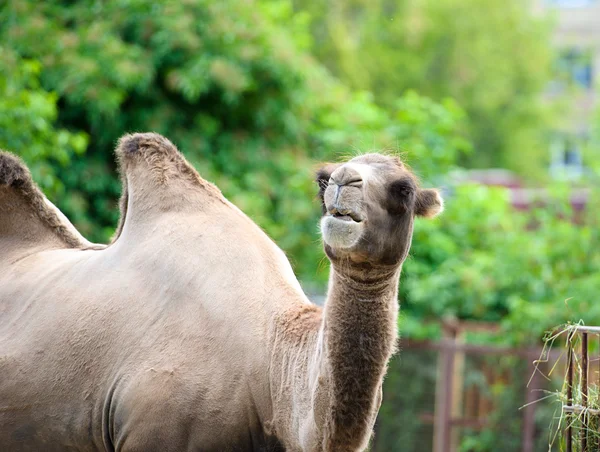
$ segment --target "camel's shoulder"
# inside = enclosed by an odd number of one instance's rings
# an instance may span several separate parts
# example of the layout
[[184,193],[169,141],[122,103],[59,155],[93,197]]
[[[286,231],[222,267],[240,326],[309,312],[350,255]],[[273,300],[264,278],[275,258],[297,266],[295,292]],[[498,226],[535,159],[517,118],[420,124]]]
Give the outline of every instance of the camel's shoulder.
[[43,194],[33,180],[29,169],[20,158],[8,152],[0,151],[0,251],[0,255],[9,256],[15,253],[26,254],[29,249],[60,248],[89,248],[92,244],[82,237],[72,224],[68,220]]

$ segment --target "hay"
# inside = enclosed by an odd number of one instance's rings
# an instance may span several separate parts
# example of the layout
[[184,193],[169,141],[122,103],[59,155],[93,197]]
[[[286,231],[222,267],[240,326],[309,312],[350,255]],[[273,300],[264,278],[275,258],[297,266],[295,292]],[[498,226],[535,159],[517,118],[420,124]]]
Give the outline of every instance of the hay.
[[[592,354],[588,352],[588,395],[586,399],[582,390],[582,379],[581,330],[586,328],[581,320],[575,324],[567,324],[546,333],[544,337],[544,345],[540,358],[534,362],[535,372],[549,380],[560,369],[564,369],[561,389],[553,392],[547,390],[545,396],[531,403],[550,399],[556,401],[561,406],[555,413],[553,422],[550,426],[549,445],[550,452],[556,444],[561,450],[566,450],[567,430],[570,426],[572,433],[572,451],[581,451],[581,441],[584,436],[587,440],[588,450],[597,450],[600,445],[600,389],[598,383],[598,370],[593,370],[592,363],[599,358],[589,359]],[[568,346],[570,342],[573,352],[573,372],[572,399],[570,405],[568,398]],[[561,338],[564,338],[560,355],[553,363],[549,362],[550,352]],[[546,375],[539,368],[542,363],[551,365],[550,371]],[[588,341],[588,351],[597,350],[597,341]],[[599,330],[588,333],[591,338],[600,334]]]

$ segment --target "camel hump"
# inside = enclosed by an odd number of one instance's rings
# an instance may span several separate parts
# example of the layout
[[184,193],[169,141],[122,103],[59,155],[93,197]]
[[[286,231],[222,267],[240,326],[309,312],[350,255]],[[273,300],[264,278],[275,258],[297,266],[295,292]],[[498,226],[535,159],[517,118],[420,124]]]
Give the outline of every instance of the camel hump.
[[30,172],[24,163],[17,157],[5,151],[0,151],[0,186],[7,187],[18,187],[28,183],[32,183]]
[[0,255],[7,254],[11,250],[26,252],[30,248],[58,247],[75,248],[86,248],[93,245],[82,237],[72,224],[68,220],[42,193],[33,180],[30,171],[21,159],[7,152],[0,151]]
[[164,137],[155,133],[136,133],[123,136],[119,141],[116,153],[121,166],[121,170],[126,175],[131,172],[142,171],[149,175],[151,183],[163,186],[174,179],[187,178],[194,181],[193,170],[176,148],[174,144]]
[[171,141],[157,133],[135,133],[123,136],[119,141],[116,151],[123,186],[120,204],[121,216],[113,241],[119,237],[126,223],[133,225],[139,222],[146,223],[154,217],[162,215],[166,212],[181,212],[193,210],[197,211],[214,201],[224,202],[224,198],[217,187],[203,179]]
[[[195,169],[191,166],[171,141],[157,133],[136,133],[123,136],[119,141],[116,153],[123,176],[135,178],[147,188],[154,188],[163,187],[170,188],[176,191],[178,188],[202,188],[210,194],[221,196],[220,191],[213,185],[202,179]],[[128,180],[129,184],[136,180]]]

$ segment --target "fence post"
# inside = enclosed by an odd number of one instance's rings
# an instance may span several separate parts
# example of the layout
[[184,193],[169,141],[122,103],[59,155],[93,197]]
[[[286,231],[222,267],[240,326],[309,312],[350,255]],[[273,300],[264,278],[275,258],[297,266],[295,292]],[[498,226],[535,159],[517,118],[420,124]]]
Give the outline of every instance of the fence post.
[[[535,388],[539,379],[538,370],[534,363],[533,368],[533,373],[531,379],[529,380],[530,373],[526,373],[526,382],[530,383],[531,388],[526,385],[526,407],[524,408],[523,423],[523,434],[522,443],[523,445],[522,452],[533,452],[534,448],[535,420],[535,397],[532,388]],[[527,355],[528,359],[540,357],[533,352],[533,355]]]
[[451,422],[452,398],[455,339],[455,331],[447,325],[443,326],[444,335],[441,344],[441,348],[438,361],[438,378],[436,384],[436,396],[434,426],[434,437],[433,452],[449,452],[451,439]]
[[[600,335],[598,335],[598,343],[599,347],[598,348],[599,352],[598,357],[598,369],[597,371],[598,373],[596,381],[597,387],[600,388]],[[600,452],[600,435],[596,434],[598,435],[595,435],[597,443],[597,450]],[[596,421],[597,421],[596,427],[600,429],[600,416],[597,415]],[[600,397],[600,395],[597,396]]]
[[[569,332],[567,339],[567,349],[568,347],[567,356],[567,401],[567,405],[568,407],[572,406],[573,398],[573,349],[572,344],[573,332]],[[567,428],[566,431],[566,452],[572,452],[572,428],[571,424],[572,420],[572,416],[569,411],[565,416]]]
[[[581,384],[582,398],[582,404],[585,409],[588,405],[588,332],[582,332],[581,352],[582,356]],[[581,440],[581,452],[587,452],[587,447],[588,417],[585,411],[582,417]]]

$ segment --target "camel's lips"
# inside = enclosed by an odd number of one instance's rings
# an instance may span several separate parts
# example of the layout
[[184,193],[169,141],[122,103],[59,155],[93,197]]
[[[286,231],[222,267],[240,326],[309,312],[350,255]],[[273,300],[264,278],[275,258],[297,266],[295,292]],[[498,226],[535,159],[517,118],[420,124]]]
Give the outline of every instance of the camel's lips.
[[353,213],[344,214],[338,213],[337,212],[333,214],[330,214],[331,217],[341,221],[352,221],[356,223],[358,223],[362,222],[362,218],[360,218],[357,214]]
[[324,241],[331,247],[335,249],[349,249],[357,243],[363,232],[363,223],[354,219],[352,215],[345,211],[344,214],[337,212],[333,213],[329,213],[322,218],[321,223],[321,229]]

